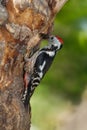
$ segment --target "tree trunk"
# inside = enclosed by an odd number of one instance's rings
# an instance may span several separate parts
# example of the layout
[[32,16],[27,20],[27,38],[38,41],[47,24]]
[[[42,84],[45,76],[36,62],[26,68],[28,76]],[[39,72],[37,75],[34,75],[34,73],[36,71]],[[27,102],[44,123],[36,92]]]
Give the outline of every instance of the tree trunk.
[[[24,68],[26,65],[26,59],[39,48],[40,42],[42,39],[39,33],[48,34],[51,32],[54,19],[54,18],[56,14],[62,7],[66,2],[68,0],[17,0],[0,0],[0,130],[29,130],[30,128],[30,121],[31,113],[30,107],[29,105],[29,110],[27,112],[21,100],[24,83],[23,77],[24,73]],[[29,75],[31,74],[33,67],[34,62],[34,58],[30,58],[32,59],[28,65],[29,65]],[[32,61],[33,59],[33,63],[32,65]]]

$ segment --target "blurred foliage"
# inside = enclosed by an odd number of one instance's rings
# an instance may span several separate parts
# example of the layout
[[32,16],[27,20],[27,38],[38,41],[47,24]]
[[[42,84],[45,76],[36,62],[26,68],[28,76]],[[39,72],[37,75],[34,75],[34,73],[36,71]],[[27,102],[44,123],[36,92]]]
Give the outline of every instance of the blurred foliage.
[[80,99],[80,95],[81,95],[83,91],[86,86],[87,82],[87,41],[87,0],[84,0],[84,2],[80,0],[70,0],[58,14],[55,20],[54,27],[54,33],[55,35],[59,35],[63,38],[64,42],[64,46],[60,52],[57,55],[51,68],[48,73],[43,80],[42,83],[48,85],[51,90],[56,92],[56,93],[60,92],[64,94],[62,95],[68,96],[75,101],[76,99]]
[[[73,101],[74,103],[80,100],[82,94],[84,90],[87,85],[87,0],[81,1],[83,0],[69,0],[67,3],[57,15],[55,19],[54,26],[54,30],[53,34],[58,35],[64,40],[64,45],[62,49],[58,52],[56,57],[50,69],[35,92],[35,93],[31,101],[32,102],[32,106],[33,120],[34,124],[38,124],[38,125],[41,129],[39,130],[49,130],[47,129],[54,130],[58,130],[58,128],[55,128],[55,123],[53,126],[52,122],[53,123],[52,121],[56,122],[52,115],[55,115],[55,111],[56,113],[56,114],[61,111],[58,109],[65,109],[67,103],[64,103],[64,100]],[[46,125],[49,124],[49,127]],[[54,114],[53,112],[54,109]],[[47,115],[49,114],[50,116]]]

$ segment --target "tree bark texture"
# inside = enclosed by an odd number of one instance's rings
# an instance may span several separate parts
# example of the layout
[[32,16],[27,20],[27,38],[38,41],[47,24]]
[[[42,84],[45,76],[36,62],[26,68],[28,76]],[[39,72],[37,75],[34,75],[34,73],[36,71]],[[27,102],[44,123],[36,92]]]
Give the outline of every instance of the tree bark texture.
[[[30,120],[31,114],[30,109],[26,111],[23,104],[21,100],[24,83],[23,77],[24,71],[24,67],[27,66],[26,61],[25,59],[29,58],[31,54],[33,54],[38,48],[39,50],[40,43],[42,39],[39,34],[41,33],[48,34],[52,31],[52,27],[54,19],[56,14],[62,7],[67,1],[68,0],[0,0],[0,130],[29,130],[30,128]],[[32,72],[33,66],[35,58],[32,58],[32,55],[31,57],[32,60],[28,63],[29,72],[29,76]]]

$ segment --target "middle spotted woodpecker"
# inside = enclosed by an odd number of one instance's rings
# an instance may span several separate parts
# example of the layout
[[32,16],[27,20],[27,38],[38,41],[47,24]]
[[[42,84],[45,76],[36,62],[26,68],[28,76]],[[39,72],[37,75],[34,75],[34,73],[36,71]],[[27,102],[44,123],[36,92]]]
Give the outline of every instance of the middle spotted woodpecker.
[[23,95],[22,100],[25,106],[28,106],[29,102],[29,101],[31,97],[34,92],[35,88],[37,87],[44,76],[49,69],[54,59],[57,52],[58,51],[62,48],[63,42],[61,38],[57,36],[49,36],[48,42],[49,42],[48,46],[46,46],[40,50],[36,59],[36,61],[34,65],[33,74],[32,72],[31,78],[29,82],[26,91],[25,89]]

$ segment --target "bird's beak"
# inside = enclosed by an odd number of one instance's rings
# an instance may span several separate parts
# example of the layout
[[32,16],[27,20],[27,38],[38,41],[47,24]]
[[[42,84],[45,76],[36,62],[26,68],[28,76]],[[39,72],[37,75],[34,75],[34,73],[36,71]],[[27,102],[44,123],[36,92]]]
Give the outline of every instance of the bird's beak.
[[49,38],[49,34],[40,33],[40,37],[43,39],[48,39]]

